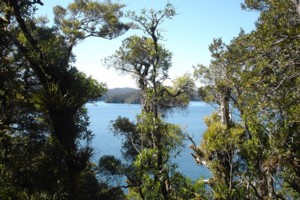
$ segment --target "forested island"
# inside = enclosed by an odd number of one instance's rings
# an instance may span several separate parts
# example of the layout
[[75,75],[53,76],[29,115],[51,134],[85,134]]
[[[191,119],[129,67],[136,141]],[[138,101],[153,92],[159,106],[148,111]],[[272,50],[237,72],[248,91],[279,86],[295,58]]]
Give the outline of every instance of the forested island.
[[[108,89],[108,91],[102,96],[100,100],[104,101],[107,103],[117,103],[136,104],[140,104],[141,102],[141,98],[142,98],[140,90],[132,88],[114,88],[112,89]],[[190,94],[190,101],[200,101],[197,91],[195,91]]]
[[[245,10],[260,13],[254,28],[249,34],[242,30],[226,44],[221,38],[214,38],[209,48],[212,58],[208,65],[199,64],[194,66],[194,71],[171,80],[171,84],[165,84],[170,80],[169,71],[172,66],[173,54],[164,43],[163,25],[175,19],[178,12],[170,2],[158,10],[151,9],[123,12],[125,6],[119,1],[76,0],[65,7],[55,6],[53,24],[45,17],[37,17],[35,13],[37,8],[48,5],[46,0],[2,0],[0,4],[0,176],[0,199],[85,200],[211,200],[240,200],[300,199],[300,7],[298,0],[245,0],[241,7]],[[130,76],[136,81],[137,90],[130,89],[124,94],[118,88],[110,95],[105,83],[100,82],[78,70],[76,66],[75,46],[91,38],[112,40],[129,32],[133,33],[125,38],[119,48],[111,55],[104,59],[104,65],[111,70]],[[98,161],[93,161],[93,137],[86,105],[98,101],[105,97],[107,102],[134,103],[140,101],[140,112],[133,121],[122,115],[110,123],[110,131],[117,137],[122,138],[121,159],[111,155],[104,155]],[[186,109],[196,89],[200,100],[219,108],[217,112],[203,119],[207,127],[199,144],[177,124],[170,123],[165,119],[169,112]],[[183,175],[174,161],[188,140],[195,163],[210,169],[211,177],[205,180],[201,176],[194,180]],[[192,18],[194,23],[204,20]],[[105,47],[100,46],[98,51],[105,51]]]

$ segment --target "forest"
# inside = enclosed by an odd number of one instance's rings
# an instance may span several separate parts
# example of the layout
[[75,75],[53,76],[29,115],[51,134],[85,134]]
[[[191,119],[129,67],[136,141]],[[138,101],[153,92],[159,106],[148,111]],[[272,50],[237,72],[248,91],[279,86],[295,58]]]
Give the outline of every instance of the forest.
[[[118,88],[108,89],[106,93],[104,93],[100,100],[105,102],[108,103],[116,103],[135,104],[140,104],[141,102],[141,94],[139,90],[134,88],[128,88],[124,87],[126,88]],[[200,101],[200,98],[198,97],[198,93],[195,89],[195,91],[191,91],[190,94],[189,100],[192,101]]]
[[141,101],[141,94],[138,89],[132,88],[114,88],[112,89],[108,89],[106,93],[104,94],[103,95],[100,100],[101,100],[107,103],[118,103],[135,104],[139,104]]
[[[254,30],[247,34],[243,30],[227,44],[220,38],[215,38],[209,47],[212,57],[209,65],[195,64],[193,74],[185,74],[173,80],[171,85],[165,85],[172,62],[172,52],[161,43],[164,39],[160,26],[176,17],[177,11],[170,2],[160,10],[147,10],[123,12],[125,5],[109,1],[75,0],[66,7],[58,6],[54,8],[54,24],[49,24],[47,18],[34,16],[39,6],[47,6],[47,2],[42,0],[1,0],[0,5],[0,181],[0,199],[57,200],[64,199],[77,200],[190,200],[240,200],[300,199],[300,9],[299,0],[245,0],[240,9],[259,13]],[[99,101],[108,89],[106,85],[86,75],[75,67],[74,46],[89,38],[115,39],[132,29],[138,31],[141,35],[132,35],[125,39],[115,53],[105,59],[105,65],[111,69],[131,76],[135,79],[140,95],[141,112],[136,116],[136,122],[121,116],[112,122],[113,134],[123,137],[122,160],[109,155],[101,157],[96,163],[92,161],[93,150],[91,143],[94,134],[89,128],[89,118],[85,104]],[[196,88],[196,82],[201,83],[201,87],[197,88],[200,100],[218,107],[218,112],[204,118],[207,128],[199,145],[177,125],[166,122],[165,118],[168,113],[184,109],[189,105],[190,97]],[[189,141],[194,163],[208,167],[212,176],[206,180],[199,176],[196,181],[186,177],[179,171],[173,158],[179,154],[185,140]],[[122,184],[111,184],[111,179],[123,179]]]

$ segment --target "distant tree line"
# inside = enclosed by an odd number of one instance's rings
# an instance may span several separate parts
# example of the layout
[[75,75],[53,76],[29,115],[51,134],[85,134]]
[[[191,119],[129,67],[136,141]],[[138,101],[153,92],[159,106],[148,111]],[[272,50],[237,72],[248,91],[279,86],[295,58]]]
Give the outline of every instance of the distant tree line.
[[118,103],[135,104],[140,104],[141,100],[141,94],[139,90],[138,89],[130,88],[115,88],[113,89],[108,89],[108,91],[102,96],[101,100],[106,102],[107,103]]
[[[104,101],[107,103],[117,103],[136,104],[140,104],[142,99],[142,94],[138,89],[128,88],[117,88],[115,89],[110,89],[102,96],[100,100]],[[198,97],[198,93],[195,89],[195,91],[191,92],[190,97],[190,101],[200,101],[200,98]]]
[[106,103],[119,103],[136,104],[140,104],[141,100],[141,94],[140,94],[137,92],[130,92],[132,93],[120,94],[121,95],[108,96],[105,100]]

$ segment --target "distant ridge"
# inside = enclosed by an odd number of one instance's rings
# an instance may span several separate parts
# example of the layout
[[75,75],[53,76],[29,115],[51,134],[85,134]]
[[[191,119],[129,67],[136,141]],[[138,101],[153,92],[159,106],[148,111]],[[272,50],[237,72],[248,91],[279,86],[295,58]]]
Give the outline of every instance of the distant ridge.
[[106,102],[107,103],[121,103],[136,104],[140,103],[141,97],[141,95],[138,89],[127,87],[123,87],[125,88],[116,88],[110,89],[105,93],[101,99],[101,100]]
[[[100,100],[104,101],[107,103],[122,103],[135,104],[139,104],[141,101],[141,94],[139,90],[134,88],[126,87],[122,88],[121,86],[120,88],[116,88],[108,89],[108,91],[102,96]],[[198,92],[196,91],[195,90],[191,96],[191,101],[200,101],[199,97],[198,96]]]

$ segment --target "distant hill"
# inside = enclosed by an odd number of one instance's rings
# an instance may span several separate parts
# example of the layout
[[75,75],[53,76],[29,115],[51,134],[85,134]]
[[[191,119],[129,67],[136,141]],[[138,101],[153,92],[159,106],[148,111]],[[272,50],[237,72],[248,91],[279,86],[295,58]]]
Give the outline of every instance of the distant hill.
[[107,103],[122,103],[135,104],[139,104],[141,99],[141,95],[138,89],[130,88],[126,87],[124,88],[116,88],[110,89],[105,93],[101,99]]
[[106,94],[107,95],[116,95],[125,94],[133,92],[137,92],[138,90],[138,89],[126,87],[122,88],[117,88],[109,89]]
[[[120,103],[135,104],[139,104],[141,101],[141,94],[139,90],[138,89],[125,87],[126,88],[116,88],[110,89],[102,96],[101,100],[106,102],[107,103]],[[194,91],[191,96],[190,100],[193,101],[200,101],[199,97],[198,96],[198,92],[196,91]]]

